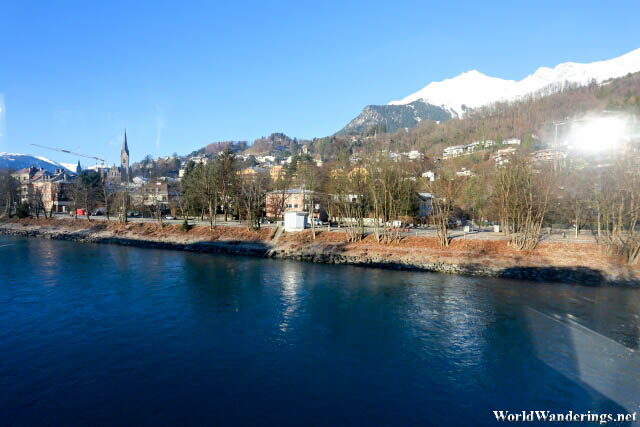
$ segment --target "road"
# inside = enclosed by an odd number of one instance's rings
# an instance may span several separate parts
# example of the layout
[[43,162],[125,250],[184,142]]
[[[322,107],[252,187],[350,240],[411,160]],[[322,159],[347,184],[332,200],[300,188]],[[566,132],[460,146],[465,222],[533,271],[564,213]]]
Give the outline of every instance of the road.
[[[567,242],[590,243],[596,243],[595,237],[590,230],[582,230],[576,239],[574,230],[555,230],[552,234],[543,234],[541,241],[547,242]],[[463,229],[454,229],[449,231],[450,237],[454,239],[506,240],[506,237],[501,233],[496,233],[487,228],[486,229],[465,233]],[[417,228],[401,232],[401,236],[437,237],[436,230],[432,227],[425,228]],[[237,220],[225,221],[218,220],[217,225],[223,226],[242,227],[246,227],[246,222]],[[336,232],[343,231],[345,227],[339,228],[333,225],[328,231],[328,227],[326,225],[315,228],[319,231],[327,231]],[[128,221],[134,223],[157,222],[154,218],[129,218]],[[209,226],[208,220],[202,221],[199,217],[188,220],[190,224],[196,225]],[[182,224],[182,219],[169,220],[163,219],[163,223],[170,224]],[[67,214],[54,214],[54,218],[59,219],[68,219],[71,217]],[[91,216],[91,220],[102,221],[106,220],[106,216]],[[374,227],[365,227],[365,231],[368,235],[374,232]],[[262,224],[261,226],[265,228],[277,227],[277,224]],[[87,216],[79,216],[77,220],[86,220]],[[111,220],[117,220],[112,215]]]

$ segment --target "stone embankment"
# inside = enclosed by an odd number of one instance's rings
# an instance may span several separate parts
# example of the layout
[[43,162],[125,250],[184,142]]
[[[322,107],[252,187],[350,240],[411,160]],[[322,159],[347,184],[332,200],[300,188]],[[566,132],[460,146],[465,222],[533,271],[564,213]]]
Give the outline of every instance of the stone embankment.
[[313,239],[310,232],[288,233],[277,233],[274,227],[251,232],[243,227],[218,227],[212,231],[207,227],[199,226],[184,232],[178,225],[161,225],[146,223],[124,224],[65,220],[0,220],[0,234],[97,243],[106,243],[149,248],[180,250],[194,252],[234,254],[332,264],[344,264],[403,270],[416,270],[476,276],[483,276],[592,285],[615,284],[640,287],[640,267],[626,265],[616,258],[606,255],[596,244],[571,242],[541,242],[534,251],[516,251],[508,246],[506,240],[475,240],[454,239],[449,248],[442,248],[433,237],[406,237],[399,242],[388,244],[379,243],[371,235],[357,243],[349,242],[344,232],[321,232]]

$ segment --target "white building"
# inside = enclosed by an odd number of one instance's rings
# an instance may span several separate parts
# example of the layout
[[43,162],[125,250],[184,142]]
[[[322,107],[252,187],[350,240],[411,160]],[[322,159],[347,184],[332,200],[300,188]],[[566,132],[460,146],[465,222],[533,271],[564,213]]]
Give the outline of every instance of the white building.
[[423,179],[424,178],[428,178],[427,179],[432,182],[439,178],[438,177],[434,171],[427,171],[422,174]]
[[465,146],[465,150],[470,153],[474,152],[480,149],[480,148],[482,144],[480,141],[475,141]]
[[304,212],[296,211],[298,212],[284,212],[284,229],[289,232],[294,231],[303,231],[307,224],[308,213]]
[[503,145],[519,145],[521,144],[521,140],[518,138],[511,138],[503,141]]
[[275,156],[267,155],[265,156],[258,156],[256,157],[256,161],[259,163],[273,163],[275,160]]
[[511,147],[503,149],[497,151],[491,158],[492,159],[496,162],[496,166],[500,166],[509,162],[509,159],[517,150],[518,149]]
[[468,177],[475,176],[475,175],[472,171],[465,168],[460,169],[462,170],[456,172],[456,176],[464,176]]
[[196,164],[207,164],[208,160],[206,157],[202,156],[196,156],[189,158],[188,162],[189,161],[191,161],[195,163]]
[[458,145],[460,146],[456,146],[446,147],[443,152],[443,157],[446,158],[456,157],[461,155],[463,154],[465,150],[465,146],[463,145]]
[[567,157],[567,153],[563,151],[552,149],[546,149],[544,150],[540,150],[533,153],[532,156],[533,161],[537,163],[556,163],[561,162]]
[[437,178],[436,174],[432,171],[430,170],[428,171],[423,173],[422,176],[423,178],[427,178],[428,180],[432,182],[436,180]]
[[424,158],[424,155],[418,151],[416,150],[414,150],[407,152],[401,154],[407,157],[411,160],[420,160]]

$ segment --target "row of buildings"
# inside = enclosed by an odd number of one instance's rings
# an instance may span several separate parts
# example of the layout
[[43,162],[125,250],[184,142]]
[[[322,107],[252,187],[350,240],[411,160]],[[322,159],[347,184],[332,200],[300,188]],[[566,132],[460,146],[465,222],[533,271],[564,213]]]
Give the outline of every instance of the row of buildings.
[[[469,155],[476,152],[485,150],[499,145],[493,140],[483,140],[481,141],[474,141],[468,144],[446,147],[443,151],[443,158],[446,159],[458,157],[464,155]],[[512,146],[521,144],[521,140],[517,138],[511,138],[501,141],[502,145]]]
[[[313,217],[321,221],[325,221],[329,220],[326,208],[327,199],[318,193],[302,188],[294,188],[284,190],[268,192],[266,196],[266,206],[265,213],[268,218],[284,217],[288,213],[308,213],[313,209]],[[432,213],[432,194],[425,192],[419,192],[415,194],[418,201],[418,217],[426,217]],[[333,201],[340,200],[339,197],[347,197],[345,201],[353,203],[357,202],[357,195],[347,195],[343,196],[333,195],[329,196]]]
[[63,168],[57,169],[52,173],[42,168],[38,169],[32,166],[32,167],[19,170],[11,174],[18,184],[18,194],[19,202],[33,205],[40,202],[42,208],[50,212],[65,212],[69,210],[71,205],[71,199],[68,193],[68,185],[74,181],[77,175],[70,172]]
[[[75,183],[81,171],[79,162],[75,172],[62,168],[57,168],[54,172],[50,172],[43,168],[29,167],[13,172],[12,176],[17,182],[19,203],[26,203],[33,207],[37,206],[49,212],[56,213],[70,212],[73,208],[73,189],[71,185]],[[104,182],[108,190],[112,192],[124,187],[130,193],[134,203],[149,205],[159,200],[168,207],[170,191],[168,185],[170,178],[150,181],[149,179],[138,177],[131,178],[130,159],[126,131],[125,129],[120,156],[121,162],[120,166],[114,165],[99,172],[104,175]]]

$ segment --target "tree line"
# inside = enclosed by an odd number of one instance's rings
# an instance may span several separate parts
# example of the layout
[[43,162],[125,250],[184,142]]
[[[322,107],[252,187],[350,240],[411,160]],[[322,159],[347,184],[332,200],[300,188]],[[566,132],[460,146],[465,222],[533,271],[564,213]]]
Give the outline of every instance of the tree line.
[[[550,164],[535,164],[523,153],[514,154],[504,166],[479,169],[476,175],[459,177],[446,161],[434,168],[439,179],[431,180],[420,175],[427,163],[391,157],[388,152],[371,147],[356,163],[344,152],[335,161],[318,166],[309,155],[297,155],[275,175],[259,169],[243,169],[244,163],[229,149],[205,163],[188,163],[182,180],[170,188],[173,195],[169,205],[182,216],[188,227],[188,217],[208,218],[210,229],[216,228],[219,217],[245,221],[249,229],[258,229],[268,213],[280,220],[286,210],[290,188],[302,188],[305,192],[304,208],[313,219],[321,207],[326,213],[332,226],[342,228],[353,242],[372,234],[378,243],[392,243],[402,239],[401,229],[405,224],[426,221],[436,232],[441,245],[448,246],[451,241],[450,231],[460,219],[473,225],[498,224],[515,250],[533,250],[554,224],[572,225],[576,238],[586,227],[607,253],[622,257],[630,264],[637,263],[640,253],[640,151],[636,146],[613,157],[604,165],[586,162],[571,164],[558,168]],[[116,213],[119,221],[126,222],[128,210],[134,207],[129,187],[123,184],[111,192],[95,171],[84,171],[64,190],[75,211],[81,207],[90,215],[98,205],[103,207],[106,215]],[[0,173],[0,206],[5,216],[25,215],[25,207],[20,204],[18,184],[6,170]],[[422,193],[429,192],[428,218],[418,218]],[[45,212],[37,194],[26,208],[26,214]],[[152,198],[151,206],[145,206],[162,223],[163,207]],[[316,221],[311,221],[312,236],[317,234]]]

